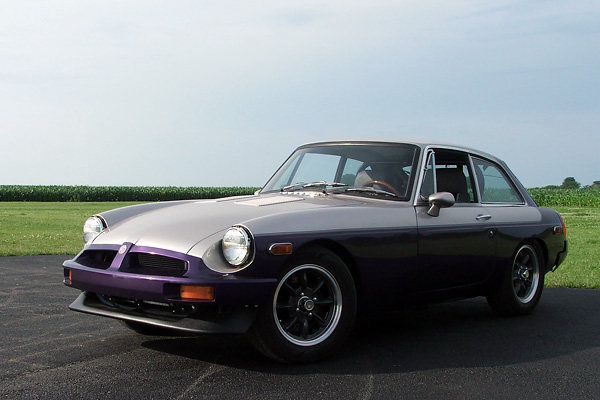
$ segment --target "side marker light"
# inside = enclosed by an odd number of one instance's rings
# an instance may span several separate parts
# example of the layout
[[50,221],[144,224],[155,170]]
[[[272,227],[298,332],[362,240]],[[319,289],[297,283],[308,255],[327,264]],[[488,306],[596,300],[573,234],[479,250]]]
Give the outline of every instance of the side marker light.
[[72,271],[70,270],[65,270],[64,275],[63,283],[66,285],[71,286],[72,282]]
[[276,244],[272,244],[269,248],[269,252],[274,255],[288,255],[292,253],[292,244],[290,243],[274,243]]

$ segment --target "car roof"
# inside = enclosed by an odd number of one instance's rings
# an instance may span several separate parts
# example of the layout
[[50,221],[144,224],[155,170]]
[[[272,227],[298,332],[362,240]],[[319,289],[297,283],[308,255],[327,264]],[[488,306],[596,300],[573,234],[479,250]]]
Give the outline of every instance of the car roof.
[[348,145],[353,144],[366,145],[389,144],[405,144],[419,147],[422,149],[435,148],[461,151],[481,156],[488,159],[495,161],[505,166],[505,163],[500,159],[488,153],[479,150],[464,146],[448,143],[429,141],[410,139],[353,139],[351,140],[334,140],[308,143],[298,147],[299,148],[332,145]]

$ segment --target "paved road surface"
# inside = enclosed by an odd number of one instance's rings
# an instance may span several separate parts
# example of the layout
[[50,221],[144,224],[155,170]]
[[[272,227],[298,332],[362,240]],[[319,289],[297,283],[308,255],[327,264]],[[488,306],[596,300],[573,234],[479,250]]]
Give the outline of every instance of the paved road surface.
[[319,364],[295,366],[278,364],[260,356],[242,336],[206,336],[199,338],[145,337],[128,330],[117,321],[68,311],[67,306],[79,293],[62,285],[61,262],[67,256],[0,257],[0,398],[81,399],[212,399],[373,399],[392,398],[415,399],[529,399],[600,398],[600,291],[557,289],[546,289],[535,314],[520,318],[500,318],[491,313],[483,298],[432,306],[426,311],[408,311],[376,321],[368,328],[357,329],[341,353]]

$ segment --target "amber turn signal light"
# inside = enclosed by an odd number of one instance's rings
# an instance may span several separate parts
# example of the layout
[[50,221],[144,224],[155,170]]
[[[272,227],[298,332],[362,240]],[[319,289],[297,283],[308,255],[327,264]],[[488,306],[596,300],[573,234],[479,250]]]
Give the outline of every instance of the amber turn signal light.
[[290,243],[275,243],[277,244],[273,244],[269,247],[269,251],[274,255],[287,255],[292,253],[292,244]]
[[64,278],[63,283],[66,285],[70,286],[72,283],[72,271],[70,270],[65,270]]
[[563,234],[566,241],[567,237],[567,232],[566,225],[563,218],[559,215],[560,219],[562,224],[562,226],[555,226],[553,230],[554,234]]
[[215,296],[214,291],[214,286],[182,285],[180,287],[180,295],[181,299],[190,300],[198,300],[209,301],[214,300]]

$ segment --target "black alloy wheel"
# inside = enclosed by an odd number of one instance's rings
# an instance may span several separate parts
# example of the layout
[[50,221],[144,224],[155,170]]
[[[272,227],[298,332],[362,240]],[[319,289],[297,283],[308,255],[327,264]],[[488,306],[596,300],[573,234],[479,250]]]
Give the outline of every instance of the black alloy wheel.
[[544,275],[542,271],[543,259],[539,246],[534,243],[526,243],[519,246],[514,255],[510,267],[503,276],[500,284],[492,291],[488,294],[487,299],[493,310],[502,315],[509,316],[524,315],[531,314],[539,302],[543,290],[544,282]]
[[329,250],[321,247],[314,247],[306,250],[283,270],[273,297],[272,303],[261,308],[258,317],[250,331],[250,338],[257,349],[270,358],[286,362],[312,362],[322,359],[337,349],[350,333],[356,314],[356,292],[352,275],[340,258]]

